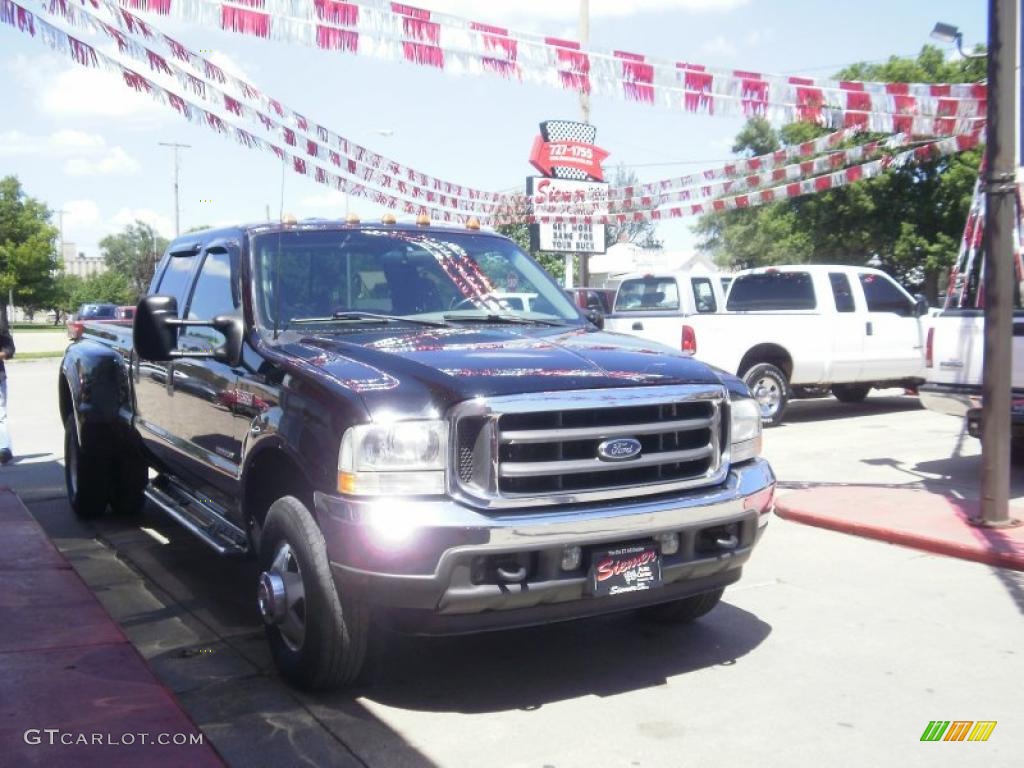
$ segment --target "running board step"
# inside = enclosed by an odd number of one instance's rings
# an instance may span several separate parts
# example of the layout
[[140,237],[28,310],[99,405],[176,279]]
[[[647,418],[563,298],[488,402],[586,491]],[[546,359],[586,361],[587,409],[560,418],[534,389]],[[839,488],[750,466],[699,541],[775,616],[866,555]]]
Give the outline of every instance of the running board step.
[[221,555],[241,555],[247,553],[249,549],[248,538],[244,531],[226,519],[217,505],[210,501],[201,499],[178,483],[165,476],[161,476],[150,482],[144,492],[146,497],[180,524]]

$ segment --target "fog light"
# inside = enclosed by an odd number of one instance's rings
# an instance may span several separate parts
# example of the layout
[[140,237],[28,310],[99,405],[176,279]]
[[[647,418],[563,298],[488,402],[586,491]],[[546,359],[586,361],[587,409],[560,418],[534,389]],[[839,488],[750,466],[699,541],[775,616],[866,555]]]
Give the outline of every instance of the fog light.
[[671,555],[675,554],[679,551],[680,541],[678,534],[674,533],[664,533],[656,535],[656,539],[660,546],[661,555]]
[[568,546],[563,549],[561,561],[561,569],[564,571],[573,571],[579,569],[582,559],[582,549],[578,546]]

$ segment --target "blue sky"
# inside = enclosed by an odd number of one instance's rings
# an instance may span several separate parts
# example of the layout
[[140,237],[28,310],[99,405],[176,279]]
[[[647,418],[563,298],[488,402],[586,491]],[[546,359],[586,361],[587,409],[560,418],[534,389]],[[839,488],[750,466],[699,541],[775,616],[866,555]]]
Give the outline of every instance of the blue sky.
[[[267,205],[275,217],[281,205],[281,166],[272,156],[244,148],[127,89],[115,75],[81,69],[8,26],[0,27],[0,78],[5,84],[3,118],[0,122],[0,175],[17,174],[28,192],[64,212],[64,239],[95,256],[99,239],[139,217],[168,235],[173,234],[172,155],[158,141],[192,144],[181,156],[181,228],[264,219]],[[160,19],[161,28],[195,50],[213,51],[214,60],[243,74],[258,87],[321,124],[405,164],[446,179],[486,189],[520,188],[531,169],[526,159],[540,120],[578,117],[577,95],[488,78],[458,77],[406,64],[277,44]],[[591,42],[595,46],[737,69],[825,77],[849,63],[917,53],[936,20],[960,25],[968,45],[985,40],[986,0],[869,0],[824,3],[807,0],[591,0]],[[741,120],[699,116],[595,96],[591,107],[599,144],[611,152],[608,162],[635,166],[641,182],[685,174],[725,161]],[[513,2],[461,0],[420,0],[419,6],[531,32],[574,39],[577,0],[517,0]],[[284,210],[299,216],[344,216],[345,201],[342,195],[289,172],[284,182]],[[659,233],[669,249],[693,248],[692,220],[661,223]],[[382,212],[370,203],[353,199],[350,207],[368,219]]]

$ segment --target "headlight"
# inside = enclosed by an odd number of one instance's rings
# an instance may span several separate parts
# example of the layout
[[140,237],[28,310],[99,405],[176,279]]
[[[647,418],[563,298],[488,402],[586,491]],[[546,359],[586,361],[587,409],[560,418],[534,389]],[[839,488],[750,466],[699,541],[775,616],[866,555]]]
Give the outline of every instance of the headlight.
[[342,438],[338,466],[338,491],[353,495],[404,495],[443,494],[445,490],[445,473],[448,439],[448,423],[439,421],[413,421],[358,425],[347,430]]
[[731,445],[730,456],[733,463],[741,462],[755,457],[760,454],[762,429],[760,408],[755,400],[748,398],[730,400],[731,426]]

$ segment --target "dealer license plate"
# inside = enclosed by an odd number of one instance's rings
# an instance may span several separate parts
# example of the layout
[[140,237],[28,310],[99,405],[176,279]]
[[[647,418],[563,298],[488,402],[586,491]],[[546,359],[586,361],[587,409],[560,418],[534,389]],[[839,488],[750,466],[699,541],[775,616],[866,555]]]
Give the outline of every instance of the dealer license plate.
[[592,594],[596,596],[615,595],[649,590],[661,586],[661,562],[657,546],[653,544],[639,544],[635,545],[625,545],[608,549],[594,550],[591,557],[590,584]]

